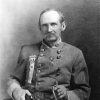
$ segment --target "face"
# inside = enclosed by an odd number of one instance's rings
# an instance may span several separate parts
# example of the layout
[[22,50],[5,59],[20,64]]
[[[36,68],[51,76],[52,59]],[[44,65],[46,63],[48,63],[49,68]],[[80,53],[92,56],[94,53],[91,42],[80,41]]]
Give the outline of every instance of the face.
[[60,39],[61,37],[61,30],[62,32],[64,27],[63,23],[60,22],[60,18],[59,14],[55,11],[47,11],[49,12],[45,12],[41,17],[40,22],[40,27],[42,34],[43,35],[45,40],[49,42],[54,42]]

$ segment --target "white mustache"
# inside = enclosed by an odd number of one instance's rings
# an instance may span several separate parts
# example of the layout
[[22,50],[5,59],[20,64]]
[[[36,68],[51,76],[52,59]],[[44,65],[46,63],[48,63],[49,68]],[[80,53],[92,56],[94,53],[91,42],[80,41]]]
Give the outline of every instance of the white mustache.
[[44,39],[49,42],[55,42],[57,40],[57,36],[54,34],[53,33],[46,35],[46,37]]

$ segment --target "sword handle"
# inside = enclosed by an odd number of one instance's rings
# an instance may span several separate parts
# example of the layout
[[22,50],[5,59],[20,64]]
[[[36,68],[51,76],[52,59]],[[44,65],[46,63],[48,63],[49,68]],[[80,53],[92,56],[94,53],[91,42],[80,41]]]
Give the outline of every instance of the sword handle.
[[32,55],[30,56],[29,57],[29,68],[27,80],[27,83],[31,84],[32,79],[34,71],[35,62],[36,58],[36,55]]

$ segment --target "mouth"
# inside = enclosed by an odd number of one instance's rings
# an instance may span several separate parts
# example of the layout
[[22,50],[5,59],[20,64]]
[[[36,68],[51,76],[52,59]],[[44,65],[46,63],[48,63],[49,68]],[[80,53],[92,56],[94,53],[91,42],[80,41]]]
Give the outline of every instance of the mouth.
[[57,36],[55,34],[51,33],[47,35],[46,36],[44,39],[45,41],[50,42],[56,42],[57,40]]

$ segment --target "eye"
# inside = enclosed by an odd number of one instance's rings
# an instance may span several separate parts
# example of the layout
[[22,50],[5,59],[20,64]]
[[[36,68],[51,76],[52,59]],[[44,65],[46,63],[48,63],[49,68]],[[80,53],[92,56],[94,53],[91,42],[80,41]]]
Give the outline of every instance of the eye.
[[45,30],[47,28],[47,24],[42,24],[41,27],[42,30]]
[[47,24],[42,24],[42,27],[47,27]]
[[51,26],[56,26],[58,24],[56,23],[51,23]]

